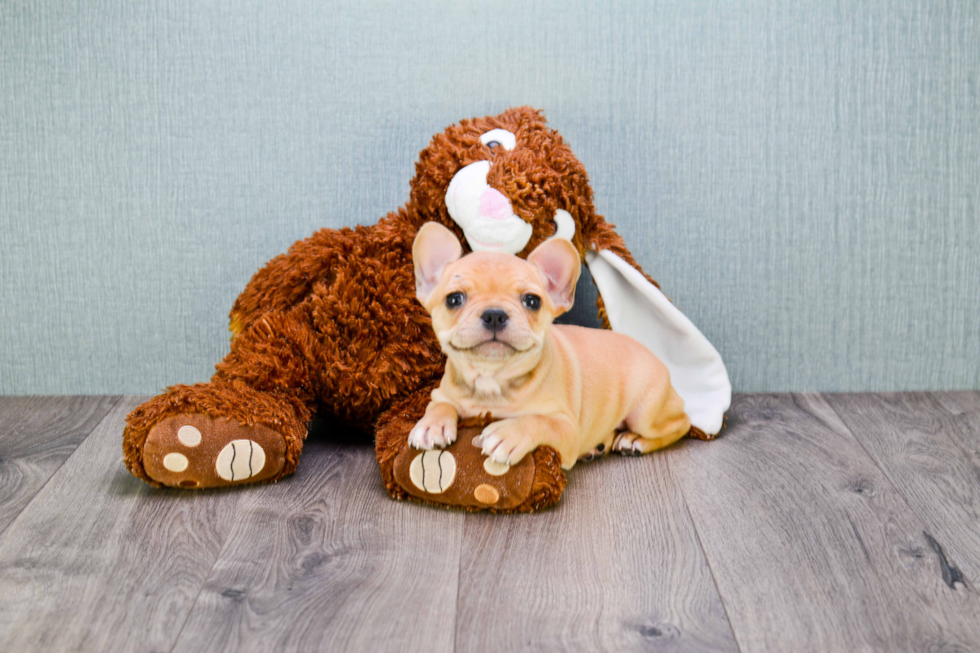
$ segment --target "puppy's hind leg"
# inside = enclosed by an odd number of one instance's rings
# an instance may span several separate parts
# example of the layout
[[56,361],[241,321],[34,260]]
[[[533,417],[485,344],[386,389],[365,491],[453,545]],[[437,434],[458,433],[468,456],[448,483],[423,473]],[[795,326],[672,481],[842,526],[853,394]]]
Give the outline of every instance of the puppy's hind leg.
[[656,438],[647,438],[631,431],[624,431],[619,433],[613,443],[612,450],[623,455],[628,455],[637,456],[646,454],[669,445],[683,437],[683,434],[676,436],[667,436]]
[[626,419],[626,429],[618,433],[612,445],[612,450],[625,455],[643,455],[672,444],[688,433],[691,428],[690,421],[683,409],[683,401],[672,387],[667,386],[664,391],[652,393],[645,398],[641,402]]

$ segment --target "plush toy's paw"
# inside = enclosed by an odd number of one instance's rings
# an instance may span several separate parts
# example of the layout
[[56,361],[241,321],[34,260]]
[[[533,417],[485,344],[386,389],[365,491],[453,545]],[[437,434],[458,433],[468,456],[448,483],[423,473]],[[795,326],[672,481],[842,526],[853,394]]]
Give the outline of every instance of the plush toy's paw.
[[[392,479],[407,495],[427,502],[476,510],[491,510],[497,512],[525,512],[542,508],[557,502],[565,485],[565,477],[560,467],[560,458],[555,450],[545,446],[538,449],[513,466],[494,462],[481,453],[481,445],[477,444],[478,436],[488,423],[489,417],[463,419],[458,426],[458,439],[445,449],[421,452],[408,446],[403,435],[399,452],[391,461]],[[385,442],[383,430],[381,442]]]
[[443,448],[455,442],[457,435],[457,421],[455,417],[451,418],[444,416],[424,416],[410,432],[408,439],[409,445],[416,449],[429,450],[435,448]]
[[538,446],[529,433],[522,429],[519,419],[511,418],[494,422],[486,426],[477,441],[482,448],[482,453],[496,463],[514,465],[521,461],[522,458]]
[[275,477],[284,468],[286,448],[283,436],[265,425],[243,425],[232,419],[211,417],[203,414],[189,413],[167,417],[151,428],[143,447],[143,462],[147,475],[153,480],[165,486],[193,489],[259,482]]

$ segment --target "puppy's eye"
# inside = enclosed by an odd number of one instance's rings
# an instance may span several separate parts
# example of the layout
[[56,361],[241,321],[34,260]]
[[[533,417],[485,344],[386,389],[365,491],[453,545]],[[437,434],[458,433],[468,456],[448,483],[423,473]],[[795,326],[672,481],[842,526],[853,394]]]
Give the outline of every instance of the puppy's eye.
[[541,298],[534,294],[528,294],[523,295],[522,299],[522,303],[525,308],[532,311],[536,311],[540,309],[541,305]]
[[501,146],[500,142],[495,140],[492,140],[488,142],[487,141],[486,145],[491,151],[495,150],[497,148]]
[[465,295],[460,292],[453,292],[446,296],[445,303],[448,308],[453,309],[458,308],[462,306],[465,300]]

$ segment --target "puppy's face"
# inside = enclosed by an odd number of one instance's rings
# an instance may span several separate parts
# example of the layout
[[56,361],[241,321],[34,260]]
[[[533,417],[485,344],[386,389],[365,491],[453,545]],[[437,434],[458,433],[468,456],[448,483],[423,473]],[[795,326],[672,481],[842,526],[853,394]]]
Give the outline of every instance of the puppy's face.
[[515,256],[499,252],[480,252],[462,256],[462,247],[453,233],[437,223],[428,223],[419,230],[413,249],[417,297],[431,315],[433,326],[444,352],[456,362],[472,367],[499,370],[521,361],[535,361],[540,357],[550,324],[559,315],[571,307],[580,268],[579,257],[573,245],[562,239],[547,240],[533,251],[526,261]]

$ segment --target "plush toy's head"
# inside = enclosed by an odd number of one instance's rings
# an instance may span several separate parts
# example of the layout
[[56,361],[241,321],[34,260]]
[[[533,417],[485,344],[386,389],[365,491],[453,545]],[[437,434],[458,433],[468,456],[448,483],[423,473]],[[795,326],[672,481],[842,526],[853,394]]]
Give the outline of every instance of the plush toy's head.
[[411,186],[411,200],[423,221],[435,220],[452,229],[471,251],[498,251],[525,257],[546,239],[556,234],[573,242],[581,255],[586,254],[581,228],[596,221],[591,189],[584,168],[557,132],[549,128],[540,112],[529,107],[519,107],[491,117],[464,120],[434,137],[428,147],[422,151]]

